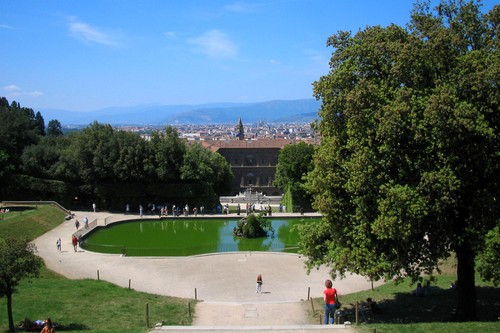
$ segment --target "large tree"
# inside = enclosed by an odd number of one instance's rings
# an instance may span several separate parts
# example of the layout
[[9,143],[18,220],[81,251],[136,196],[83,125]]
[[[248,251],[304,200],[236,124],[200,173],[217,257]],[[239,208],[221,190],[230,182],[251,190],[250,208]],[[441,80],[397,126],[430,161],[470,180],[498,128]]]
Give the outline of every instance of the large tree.
[[331,266],[333,276],[351,271],[374,279],[410,276],[416,280],[439,269],[438,261],[454,253],[457,259],[458,293],[457,319],[472,320],[476,318],[475,265],[476,256],[493,246],[485,243],[486,235],[496,228],[498,239],[500,174],[499,101],[500,58],[498,48],[498,29],[500,21],[500,6],[496,6],[487,14],[482,14],[477,1],[441,1],[435,10],[430,9],[429,1],[417,2],[412,12],[410,24],[405,28],[396,25],[368,27],[354,35],[341,31],[329,38],[327,44],[334,48],[330,63],[331,72],[314,83],[315,96],[323,101],[317,130],[321,133],[322,142],[314,157],[315,168],[308,177],[308,188],[314,195],[314,204],[325,216],[322,223],[303,229],[303,246],[310,268],[325,263]]
[[186,143],[180,138],[177,130],[171,126],[167,126],[164,132],[154,132],[151,139],[151,148],[156,172],[157,176],[160,181],[179,181],[181,172],[180,169],[183,164],[183,160],[186,149]]
[[25,239],[10,238],[8,239],[0,238],[0,297],[7,297],[7,307],[9,326],[9,331],[14,332],[15,330],[12,309],[12,296],[21,280],[32,277],[37,277],[43,261],[36,255],[36,248],[34,244]]
[[219,153],[210,151],[210,150],[197,143],[195,143],[188,146],[183,160],[183,164],[180,169],[181,173],[181,179],[185,181],[204,183],[213,188],[217,195],[225,194],[230,190],[233,177],[229,164]]
[[0,96],[0,150],[3,150],[8,155],[10,162],[14,167],[18,167],[20,163],[20,158],[24,148],[27,146],[37,143],[39,139],[44,133],[44,123],[43,118],[39,112],[36,115],[31,108],[20,107],[20,104],[14,101],[9,105],[6,98]]
[[50,120],[47,126],[47,136],[52,137],[56,137],[63,136],[62,125],[58,120],[54,119],[52,120]]
[[313,145],[302,142],[297,143],[284,146],[281,150],[278,157],[278,162],[276,168],[276,174],[273,184],[279,189],[285,192],[289,191],[292,197],[293,205],[297,205],[305,209],[310,209],[312,197],[305,190],[303,186],[304,182],[303,177],[312,170],[314,165],[312,161],[312,157],[314,153],[314,149]]

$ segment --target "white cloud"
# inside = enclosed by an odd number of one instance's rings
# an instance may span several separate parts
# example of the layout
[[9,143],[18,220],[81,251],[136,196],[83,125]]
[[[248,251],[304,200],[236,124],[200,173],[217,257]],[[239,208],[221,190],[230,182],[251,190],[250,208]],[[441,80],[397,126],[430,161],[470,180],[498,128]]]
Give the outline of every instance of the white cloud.
[[1,24],[0,24],[0,28],[5,29],[13,30],[15,28],[9,25]]
[[117,46],[119,43],[114,39],[112,35],[104,32],[83,22],[78,21],[75,17],[69,17],[69,29],[71,36],[83,41],[111,46]]
[[43,96],[44,94],[42,92],[38,91],[35,91],[27,93],[31,96],[36,97]]
[[10,85],[3,87],[4,90],[12,92],[21,91],[21,90],[18,86],[14,85]]
[[236,45],[232,42],[226,34],[218,30],[214,29],[209,31],[198,37],[188,40],[188,43],[192,44],[197,46],[199,51],[211,57],[216,58],[227,58],[234,57],[237,53],[237,49]]
[[15,85],[9,85],[3,87],[3,90],[7,92],[7,95],[9,95],[9,97],[28,96],[35,97],[39,97],[44,95],[42,92],[38,91],[34,91],[30,92],[24,91],[19,87]]
[[269,62],[270,64],[275,65],[279,65],[280,63],[280,62],[274,59],[270,59]]
[[177,34],[175,32],[169,31],[168,32],[164,32],[163,35],[168,38],[173,38],[177,36]]

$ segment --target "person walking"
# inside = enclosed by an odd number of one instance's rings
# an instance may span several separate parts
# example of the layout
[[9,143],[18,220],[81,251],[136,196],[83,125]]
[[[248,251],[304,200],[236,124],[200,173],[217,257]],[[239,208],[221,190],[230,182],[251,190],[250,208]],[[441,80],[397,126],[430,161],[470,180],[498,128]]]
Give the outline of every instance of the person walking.
[[325,282],[324,298],[325,304],[324,323],[325,325],[329,324],[334,324],[334,317],[335,311],[337,307],[338,298],[337,291],[333,286],[332,281],[328,279]]
[[261,293],[262,286],[263,282],[262,276],[260,273],[257,277],[256,282],[256,293]]
[[61,252],[61,240],[60,238],[56,241],[56,245],[58,252]]
[[72,237],[72,244],[74,248],[74,251],[77,252],[78,239],[77,238],[74,234]]

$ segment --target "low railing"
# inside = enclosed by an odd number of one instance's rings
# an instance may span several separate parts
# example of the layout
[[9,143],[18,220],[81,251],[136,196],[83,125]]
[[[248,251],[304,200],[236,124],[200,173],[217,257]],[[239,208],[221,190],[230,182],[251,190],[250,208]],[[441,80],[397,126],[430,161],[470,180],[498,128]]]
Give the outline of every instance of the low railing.
[[70,212],[69,211],[57,202],[53,201],[2,201],[1,203],[2,207],[9,206],[35,206],[35,207],[39,205],[52,205],[62,210],[66,213]]
[[[120,254],[124,256],[142,256],[146,257],[157,256],[188,256],[205,254],[210,253],[243,252],[256,252],[260,250],[248,251],[238,249],[238,244],[223,244],[199,246],[193,246],[178,248],[143,248],[127,247],[123,245],[92,244],[85,240],[81,244],[82,248],[90,251],[103,253],[116,254]],[[260,251],[273,252],[298,253],[299,247],[295,245],[291,245],[289,246],[276,246],[263,249]]]

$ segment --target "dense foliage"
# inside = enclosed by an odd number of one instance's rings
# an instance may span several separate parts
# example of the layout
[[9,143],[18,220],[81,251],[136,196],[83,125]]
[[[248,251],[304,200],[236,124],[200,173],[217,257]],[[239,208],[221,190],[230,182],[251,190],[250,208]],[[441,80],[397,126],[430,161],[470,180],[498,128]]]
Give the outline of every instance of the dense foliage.
[[0,238],[0,296],[5,296],[7,300],[7,307],[9,326],[9,332],[15,331],[12,309],[12,296],[20,282],[26,278],[38,276],[42,263],[42,259],[37,256],[34,244],[25,239],[15,238]]
[[257,215],[252,213],[245,217],[241,219],[237,222],[237,226],[233,231],[234,235],[242,237],[249,238],[266,237],[268,234],[268,232],[274,232],[270,220],[266,219],[262,214]]
[[287,145],[283,147],[280,152],[276,169],[276,174],[274,182],[274,186],[291,196],[292,207],[288,202],[287,204],[289,209],[299,208],[305,210],[310,210],[311,206],[312,196],[305,191],[304,186],[304,176],[313,169],[314,165],[312,159],[314,151],[314,147],[310,144],[303,142],[298,142],[300,143]]
[[41,136],[45,135],[44,121],[39,111],[35,114],[33,110],[29,108],[21,107],[19,103],[13,102],[9,105],[8,99],[0,96],[0,153],[5,154],[8,158],[11,166],[16,167],[20,166],[20,157],[25,147],[32,144],[36,144]]
[[498,249],[500,214],[499,196],[500,186],[500,88],[500,57],[498,49],[498,29],[500,21],[500,6],[496,6],[487,14],[481,13],[478,1],[441,1],[435,11],[431,10],[429,1],[420,1],[415,4],[408,27],[404,28],[396,25],[368,27],[354,34],[342,31],[330,37],[327,44],[335,49],[330,62],[330,73],[314,83],[315,94],[322,103],[317,129],[322,137],[322,142],[314,157],[315,168],[308,177],[308,188],[314,195],[314,206],[326,215],[322,224],[304,228],[302,232],[303,246],[310,268],[325,263],[331,266],[333,275],[352,271],[374,279],[410,276],[416,280],[439,269],[438,261],[454,252],[457,258],[458,293],[457,319],[468,320],[476,318],[475,263],[478,254],[487,253],[482,259],[481,272],[495,281],[500,267],[491,260]]
[[10,106],[5,98],[0,99],[0,174],[3,184],[0,194],[0,199],[15,200],[56,200],[69,207],[90,206],[94,201],[100,209],[123,209],[127,203],[136,207],[150,203],[184,205],[188,203],[193,206],[202,205],[209,207],[214,206],[218,195],[223,194],[231,184],[232,174],[228,164],[220,154],[209,151],[196,144],[190,145],[180,138],[176,130],[168,126],[164,132],[154,132],[149,142],[135,133],[115,130],[110,125],[94,122],[84,129],[64,136],[61,124],[56,120],[49,121],[46,135],[42,116],[13,102]]

